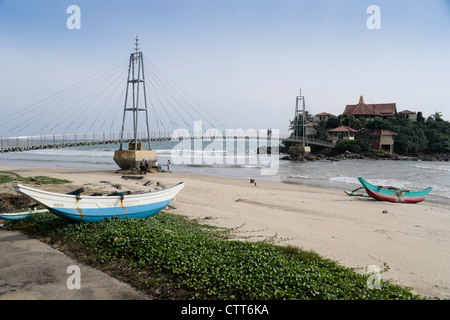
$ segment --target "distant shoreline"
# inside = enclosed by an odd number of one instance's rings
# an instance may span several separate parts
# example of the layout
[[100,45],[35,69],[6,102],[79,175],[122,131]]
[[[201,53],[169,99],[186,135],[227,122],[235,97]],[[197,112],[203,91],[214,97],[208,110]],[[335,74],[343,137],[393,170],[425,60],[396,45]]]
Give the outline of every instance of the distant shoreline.
[[280,160],[298,160],[303,161],[326,160],[330,160],[334,161],[352,159],[390,160],[415,161],[450,161],[450,153],[437,152],[435,153],[416,153],[405,155],[394,153],[387,153],[376,151],[372,151],[357,153],[346,151],[339,154],[335,153],[330,149],[325,149],[318,152],[312,152],[306,156],[289,154],[287,148],[282,146],[276,147],[269,147],[263,146],[258,148],[257,153],[260,154],[272,154],[272,150],[274,150],[280,154]]
[[369,155],[361,153],[354,153],[346,151],[346,152],[336,155],[311,154],[305,157],[300,155],[301,156],[288,155],[281,157],[281,160],[313,161],[316,160],[327,160],[334,161],[356,159],[381,160],[388,160],[411,161],[435,161],[439,162],[442,161],[446,162],[450,161],[450,154],[432,154],[414,155],[410,155],[406,156],[393,153],[394,154],[383,154]]

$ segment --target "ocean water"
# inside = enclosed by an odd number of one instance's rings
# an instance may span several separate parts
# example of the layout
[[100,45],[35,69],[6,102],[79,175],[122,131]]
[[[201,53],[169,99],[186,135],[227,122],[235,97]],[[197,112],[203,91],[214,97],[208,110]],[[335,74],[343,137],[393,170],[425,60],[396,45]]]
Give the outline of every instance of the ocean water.
[[[152,142],[152,149],[157,151],[159,164],[165,169],[168,160],[172,161],[171,170],[176,171],[203,174],[215,176],[247,179],[266,180],[333,188],[343,190],[352,190],[361,186],[356,178],[361,177],[376,185],[392,186],[414,190],[430,187],[434,187],[428,198],[431,201],[450,205],[450,162],[412,161],[374,160],[343,160],[334,162],[326,160],[307,162],[298,162],[281,160],[275,155],[258,155],[256,151],[259,146],[270,145],[270,141],[254,140],[227,141],[213,140],[213,142],[187,141],[182,142],[176,141]],[[64,167],[93,168],[117,170],[117,166],[113,160],[114,151],[118,149],[119,145],[103,145],[99,146],[40,150],[11,153],[0,153],[0,166]]]

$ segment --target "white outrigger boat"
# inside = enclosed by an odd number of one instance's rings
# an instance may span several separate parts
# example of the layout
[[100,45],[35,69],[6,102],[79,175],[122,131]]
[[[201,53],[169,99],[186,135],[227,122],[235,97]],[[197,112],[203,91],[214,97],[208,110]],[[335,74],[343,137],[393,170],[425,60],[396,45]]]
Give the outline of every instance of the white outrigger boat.
[[89,196],[81,196],[79,190],[66,194],[55,193],[36,189],[18,184],[13,184],[14,189],[19,193],[27,196],[40,204],[46,208],[52,213],[62,218],[79,222],[90,222],[102,220],[115,217],[126,218],[144,218],[149,217],[159,212],[166,207],[185,185],[184,181],[163,190],[139,194],[131,194],[119,193],[115,195]]

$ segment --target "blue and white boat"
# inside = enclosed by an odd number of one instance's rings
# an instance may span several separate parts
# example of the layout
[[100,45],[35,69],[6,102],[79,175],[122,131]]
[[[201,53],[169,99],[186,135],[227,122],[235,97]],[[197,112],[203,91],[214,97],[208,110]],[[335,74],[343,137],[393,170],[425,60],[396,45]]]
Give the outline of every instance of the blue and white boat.
[[13,184],[14,189],[19,193],[27,196],[40,204],[46,208],[52,213],[62,218],[73,221],[80,222],[90,222],[103,220],[107,218],[112,218],[116,217],[123,218],[147,218],[159,212],[166,207],[185,185],[184,181],[163,190],[139,194],[121,194],[110,196],[106,195],[102,196],[83,196],[78,193],[72,194],[63,194],[44,191],[25,186],[18,184]]

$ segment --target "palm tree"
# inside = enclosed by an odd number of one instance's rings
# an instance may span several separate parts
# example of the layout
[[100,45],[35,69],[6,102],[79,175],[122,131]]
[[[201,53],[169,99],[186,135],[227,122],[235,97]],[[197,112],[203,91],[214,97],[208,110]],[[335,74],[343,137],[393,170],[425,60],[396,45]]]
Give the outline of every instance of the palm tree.
[[435,112],[432,116],[431,114],[432,119],[433,117],[435,121],[444,121],[443,117],[442,112]]
[[[293,135],[296,136],[302,136],[302,131],[301,127],[302,127],[303,114],[300,114],[299,112],[299,114],[295,116],[294,120],[290,120],[289,130],[293,131]],[[314,117],[307,111],[305,111],[306,119],[306,123],[314,121]]]

